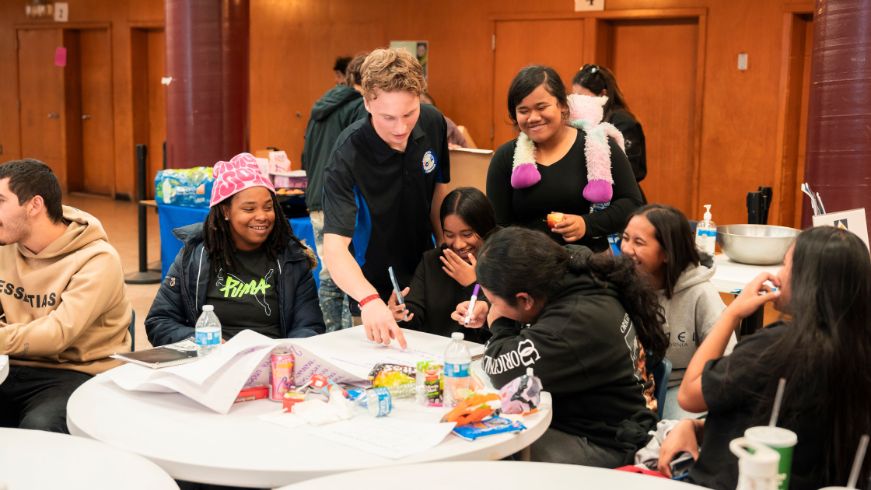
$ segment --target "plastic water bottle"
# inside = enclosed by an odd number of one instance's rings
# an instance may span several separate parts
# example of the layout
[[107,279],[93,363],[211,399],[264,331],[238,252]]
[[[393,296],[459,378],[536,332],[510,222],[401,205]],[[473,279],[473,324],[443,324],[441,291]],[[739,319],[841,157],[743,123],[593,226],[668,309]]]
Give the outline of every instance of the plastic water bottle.
[[470,372],[471,356],[467,347],[464,342],[464,334],[461,332],[454,332],[451,336],[451,341],[446,350],[444,357],[444,404],[448,407],[454,407],[459,402],[463,400],[471,392],[471,379]]
[[198,319],[195,326],[195,341],[199,349],[198,356],[205,356],[221,343],[221,325],[219,320],[214,312],[214,306],[205,304],[202,308],[202,313]]

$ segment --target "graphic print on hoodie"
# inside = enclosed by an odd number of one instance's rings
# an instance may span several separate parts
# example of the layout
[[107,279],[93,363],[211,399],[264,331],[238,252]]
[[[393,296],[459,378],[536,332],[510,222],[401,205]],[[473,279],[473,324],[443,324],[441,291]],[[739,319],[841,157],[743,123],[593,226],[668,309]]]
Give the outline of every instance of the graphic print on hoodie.
[[276,289],[277,263],[271,259],[261,249],[249,252],[237,251],[235,268],[230,272],[219,266],[210,279],[206,297],[206,304],[211,304],[222,325],[222,337],[230,338],[244,329],[251,329],[273,338],[278,338],[279,330],[278,299]]

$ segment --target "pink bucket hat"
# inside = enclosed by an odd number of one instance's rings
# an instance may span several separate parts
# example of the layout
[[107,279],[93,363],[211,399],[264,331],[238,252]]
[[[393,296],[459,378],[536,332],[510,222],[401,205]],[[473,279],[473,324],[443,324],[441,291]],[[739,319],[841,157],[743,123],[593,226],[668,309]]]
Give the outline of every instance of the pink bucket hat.
[[219,161],[213,166],[213,175],[214,179],[210,204],[210,208],[247,188],[258,186],[265,187],[274,193],[275,189],[271,182],[261,174],[255,157],[248,153],[240,153],[232,158],[229,162]]

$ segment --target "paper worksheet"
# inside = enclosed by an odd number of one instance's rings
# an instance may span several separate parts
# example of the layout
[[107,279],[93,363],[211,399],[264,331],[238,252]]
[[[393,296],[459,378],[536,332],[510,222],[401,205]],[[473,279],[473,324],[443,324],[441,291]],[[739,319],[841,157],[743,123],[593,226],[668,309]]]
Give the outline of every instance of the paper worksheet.
[[398,459],[427,450],[439,444],[454,428],[455,423],[436,423],[405,420],[392,417],[370,417],[362,416],[350,420],[314,427],[309,426],[305,429],[309,434],[387,458]]

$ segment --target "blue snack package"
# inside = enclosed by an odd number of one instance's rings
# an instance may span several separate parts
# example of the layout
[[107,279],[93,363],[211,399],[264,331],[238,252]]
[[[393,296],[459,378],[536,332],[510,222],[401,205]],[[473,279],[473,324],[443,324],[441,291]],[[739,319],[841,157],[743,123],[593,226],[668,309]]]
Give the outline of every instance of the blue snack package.
[[158,171],[155,180],[155,199],[158,204],[200,208],[208,208],[214,181],[211,167],[195,167],[183,169],[166,169]]
[[518,432],[526,429],[525,425],[519,421],[515,421],[502,417],[492,417],[483,421],[459,427],[453,428],[453,433],[462,438],[471,441],[481,437],[503,433]]

